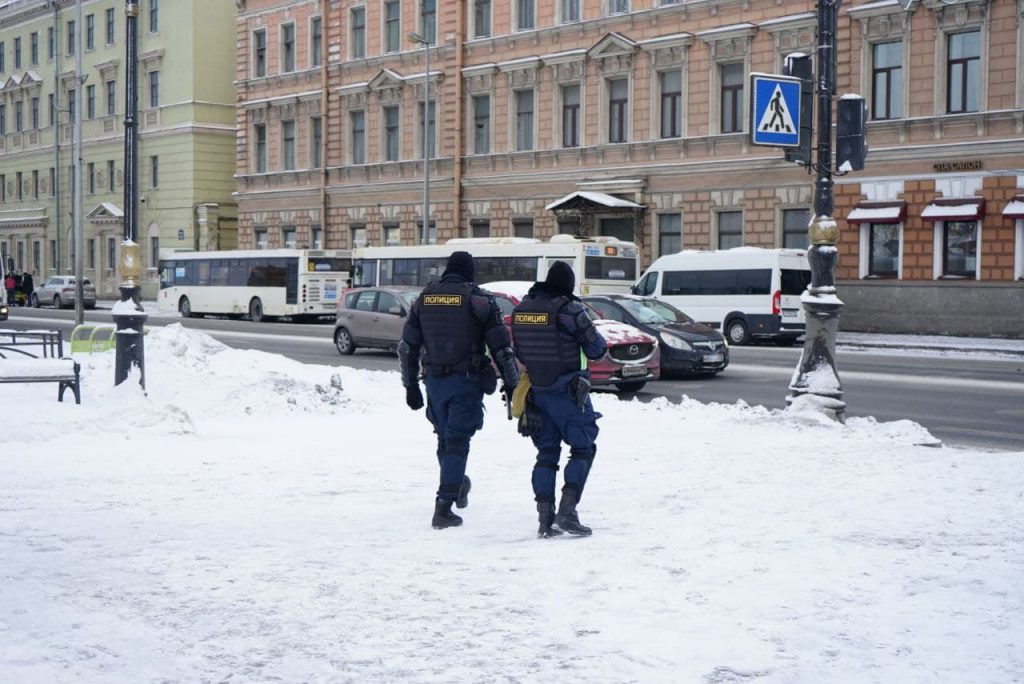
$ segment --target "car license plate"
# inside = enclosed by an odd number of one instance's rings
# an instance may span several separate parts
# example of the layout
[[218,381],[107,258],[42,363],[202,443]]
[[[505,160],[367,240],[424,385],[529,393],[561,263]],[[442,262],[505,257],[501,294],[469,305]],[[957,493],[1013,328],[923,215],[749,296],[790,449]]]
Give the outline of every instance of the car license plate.
[[707,364],[711,364],[720,363],[724,361],[724,355],[721,353],[715,353],[711,354],[707,354],[703,355],[703,362]]
[[787,318],[795,318],[799,316],[799,309],[782,309],[782,317]]
[[623,366],[621,370],[621,375],[624,377],[634,377],[647,375],[647,369],[645,365],[633,365],[631,366]]

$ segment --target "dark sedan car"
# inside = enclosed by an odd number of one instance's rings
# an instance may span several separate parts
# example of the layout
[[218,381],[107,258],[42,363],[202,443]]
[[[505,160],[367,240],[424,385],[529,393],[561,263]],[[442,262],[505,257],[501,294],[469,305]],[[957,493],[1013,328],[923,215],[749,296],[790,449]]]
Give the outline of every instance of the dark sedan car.
[[636,327],[658,338],[661,344],[661,366],[662,376],[670,374],[706,374],[713,375],[725,369],[729,362],[729,350],[725,339],[717,330],[696,322],[680,310],[655,298],[623,294],[586,295],[583,300],[607,319],[623,322]]

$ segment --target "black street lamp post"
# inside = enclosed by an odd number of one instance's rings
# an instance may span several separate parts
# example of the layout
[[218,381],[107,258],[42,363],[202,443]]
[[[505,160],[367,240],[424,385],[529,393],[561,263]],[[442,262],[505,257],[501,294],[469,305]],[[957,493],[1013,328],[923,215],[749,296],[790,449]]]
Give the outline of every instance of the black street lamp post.
[[147,318],[139,300],[142,271],[141,250],[135,240],[137,220],[137,161],[138,157],[137,112],[137,21],[139,9],[136,0],[126,0],[126,85],[124,182],[124,230],[121,251],[120,268],[122,281],[120,285],[121,299],[113,308],[112,314],[116,325],[115,360],[115,386],[127,379],[131,365],[138,366],[140,374],[140,385],[145,389],[144,344],[144,324]]
[[810,246],[808,255],[812,276],[810,285],[802,297],[806,323],[805,344],[799,364],[791,380],[789,402],[804,395],[815,395],[818,407],[844,421],[846,404],[842,399],[843,392],[835,362],[835,348],[839,317],[843,304],[836,295],[834,274],[838,258],[838,225],[833,216],[834,204],[832,157],[832,106],[836,85],[836,41],[838,8],[841,0],[818,0],[817,89],[818,103],[817,150],[815,166],[814,217],[809,228]]

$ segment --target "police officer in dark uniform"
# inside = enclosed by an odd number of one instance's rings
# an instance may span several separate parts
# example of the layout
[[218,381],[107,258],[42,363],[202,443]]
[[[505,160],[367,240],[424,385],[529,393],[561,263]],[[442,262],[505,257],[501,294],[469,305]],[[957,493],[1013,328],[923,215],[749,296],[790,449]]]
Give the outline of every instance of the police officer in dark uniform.
[[[591,529],[580,523],[576,509],[583,492],[596,451],[597,421],[601,414],[594,412],[589,396],[590,384],[584,356],[595,360],[603,357],[607,350],[606,342],[597,331],[580,301],[573,294],[576,279],[572,270],[564,261],[553,263],[545,280],[536,283],[514,311],[512,326],[517,358],[525,365],[531,385],[521,431],[530,436],[539,453],[531,477],[540,522],[539,537],[549,537],[567,532],[577,535],[591,535]],[[556,514],[555,507],[556,476],[563,441],[570,445],[570,457],[565,469],[561,500]]]
[[451,511],[454,502],[458,508],[466,508],[471,481],[465,474],[471,437],[483,424],[483,394],[494,392],[496,385],[496,371],[485,354],[485,345],[496,364],[504,385],[503,390],[510,397],[519,379],[509,335],[494,297],[475,286],[475,264],[469,252],[457,251],[450,256],[441,279],[428,284],[412,307],[404,328],[399,350],[403,385],[406,389],[406,404],[415,411],[423,406],[423,397],[419,387],[420,353],[423,348],[424,379],[427,391],[427,415],[437,435],[437,456],[440,467],[440,484],[436,498],[432,526],[436,529],[462,525],[462,518]]

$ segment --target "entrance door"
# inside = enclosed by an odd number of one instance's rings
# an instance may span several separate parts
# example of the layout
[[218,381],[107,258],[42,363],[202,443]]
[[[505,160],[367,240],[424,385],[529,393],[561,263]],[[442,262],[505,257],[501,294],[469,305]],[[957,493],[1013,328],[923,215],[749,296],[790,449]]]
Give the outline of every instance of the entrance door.
[[601,218],[599,235],[614,237],[620,240],[631,242],[635,240],[634,231],[634,221],[632,217],[620,218]]

